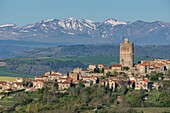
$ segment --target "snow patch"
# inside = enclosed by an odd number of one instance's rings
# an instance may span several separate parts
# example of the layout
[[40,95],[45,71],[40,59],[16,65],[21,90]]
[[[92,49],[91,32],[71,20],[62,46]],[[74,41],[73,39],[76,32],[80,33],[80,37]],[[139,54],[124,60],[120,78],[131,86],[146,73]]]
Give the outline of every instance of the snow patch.
[[74,33],[69,32],[66,34],[74,35]]
[[3,24],[5,25],[1,25],[0,27],[13,27],[17,25],[14,24]]
[[41,25],[45,27],[47,25],[43,24]]
[[28,32],[30,31],[24,30],[19,31],[22,32]]
[[55,20],[53,19],[46,19],[48,20],[44,20],[44,22],[50,22]]
[[25,28],[31,28],[35,26],[35,24],[31,24],[24,27]]
[[148,31],[151,32],[155,30],[153,28]]
[[127,25],[127,23],[125,22],[118,21],[114,19],[111,18],[103,22],[106,24],[111,24],[112,26],[121,25],[122,24]]

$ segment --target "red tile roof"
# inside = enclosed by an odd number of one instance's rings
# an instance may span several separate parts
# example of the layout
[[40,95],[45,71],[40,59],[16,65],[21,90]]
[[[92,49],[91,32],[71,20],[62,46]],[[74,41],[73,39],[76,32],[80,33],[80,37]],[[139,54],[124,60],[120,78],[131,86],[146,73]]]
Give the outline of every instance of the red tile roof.
[[63,78],[61,79],[66,79],[66,81],[62,82],[58,82],[58,84],[70,84],[73,79],[71,78]]
[[44,78],[46,76],[37,76],[34,78]]
[[32,80],[32,82],[44,82],[44,80]]
[[13,82],[13,84],[19,85],[23,85],[23,83],[21,82]]
[[52,75],[47,75],[50,76],[63,76],[59,74],[50,74]]
[[148,64],[139,64],[142,66],[152,66],[154,65]]
[[8,83],[5,81],[0,81],[0,85],[6,85]]
[[66,82],[70,82],[70,84],[73,79],[72,78],[68,78],[66,81]]
[[60,78],[57,80],[67,80],[67,78]]
[[71,83],[66,81],[64,82],[58,82],[58,84],[69,84]]
[[135,80],[130,80],[130,84],[131,83],[135,82]]
[[122,67],[122,65],[118,64],[112,64],[111,67]]

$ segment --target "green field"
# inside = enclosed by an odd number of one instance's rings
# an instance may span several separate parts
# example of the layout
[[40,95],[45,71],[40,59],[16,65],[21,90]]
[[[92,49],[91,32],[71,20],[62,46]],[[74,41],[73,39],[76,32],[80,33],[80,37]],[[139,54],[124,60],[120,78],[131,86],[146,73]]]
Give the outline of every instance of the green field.
[[168,108],[159,107],[161,108],[157,107],[146,107],[144,108],[134,108],[137,112],[142,113],[170,113],[170,108],[166,107]]
[[1,71],[0,69],[0,78],[1,76],[5,76],[9,77],[7,76],[14,77],[22,77],[20,76],[25,77],[28,75],[20,74],[11,72]]
[[0,81],[9,81],[10,82],[15,81],[16,77],[12,77],[0,76]]

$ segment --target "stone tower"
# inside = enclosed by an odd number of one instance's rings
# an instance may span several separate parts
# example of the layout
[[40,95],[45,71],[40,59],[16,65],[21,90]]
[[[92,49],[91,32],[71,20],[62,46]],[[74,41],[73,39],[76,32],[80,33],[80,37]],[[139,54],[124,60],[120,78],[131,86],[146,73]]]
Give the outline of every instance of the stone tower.
[[129,43],[128,39],[126,38],[125,38],[123,43],[120,43],[120,64],[123,66],[133,67],[134,61],[134,44],[133,43]]

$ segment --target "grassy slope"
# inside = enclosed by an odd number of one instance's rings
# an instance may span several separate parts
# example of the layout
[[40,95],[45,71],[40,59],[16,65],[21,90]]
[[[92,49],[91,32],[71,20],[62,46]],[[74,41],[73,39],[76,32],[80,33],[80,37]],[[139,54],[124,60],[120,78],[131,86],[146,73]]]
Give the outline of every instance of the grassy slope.
[[27,75],[15,73],[3,71],[0,70],[0,77],[3,76],[18,77],[20,76],[21,78],[21,76],[24,77]]
[[9,81],[10,82],[15,81],[16,77],[12,77],[0,76],[0,81]]
[[143,108],[134,108],[136,111],[141,112],[143,111],[143,113],[170,113],[170,108],[163,108],[159,107],[161,108],[157,107],[147,107]]

